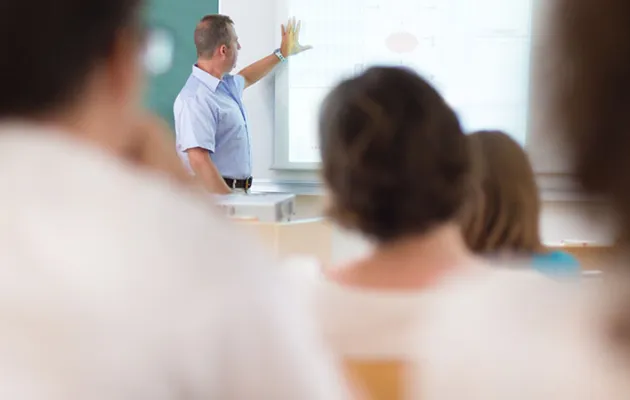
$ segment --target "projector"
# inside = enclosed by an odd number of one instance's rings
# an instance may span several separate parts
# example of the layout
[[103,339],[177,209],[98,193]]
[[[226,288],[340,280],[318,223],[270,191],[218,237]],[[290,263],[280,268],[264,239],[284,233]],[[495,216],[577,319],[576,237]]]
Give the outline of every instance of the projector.
[[223,214],[231,218],[271,223],[280,222],[288,222],[292,220],[295,212],[295,194],[260,193],[237,193],[225,195],[214,195],[214,201]]

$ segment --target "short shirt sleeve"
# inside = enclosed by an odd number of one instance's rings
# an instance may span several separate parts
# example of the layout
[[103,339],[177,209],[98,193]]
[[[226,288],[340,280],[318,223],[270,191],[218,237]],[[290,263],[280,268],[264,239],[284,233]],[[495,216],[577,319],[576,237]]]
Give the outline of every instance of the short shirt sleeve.
[[234,78],[234,82],[236,89],[238,95],[242,97],[243,93],[245,86],[245,78],[241,75],[235,75]]
[[207,105],[194,98],[190,98],[182,100],[175,110],[175,123],[178,145],[183,152],[193,148],[202,148],[211,152],[215,152],[217,123],[216,113]]

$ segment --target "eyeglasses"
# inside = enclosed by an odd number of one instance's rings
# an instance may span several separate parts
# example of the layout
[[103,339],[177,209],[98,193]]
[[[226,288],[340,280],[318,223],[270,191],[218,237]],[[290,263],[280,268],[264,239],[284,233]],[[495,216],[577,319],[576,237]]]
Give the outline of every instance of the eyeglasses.
[[146,36],[145,46],[142,55],[142,61],[148,73],[154,76],[161,75],[167,73],[172,67],[174,57],[175,43],[174,35],[167,29],[158,27],[149,29]]

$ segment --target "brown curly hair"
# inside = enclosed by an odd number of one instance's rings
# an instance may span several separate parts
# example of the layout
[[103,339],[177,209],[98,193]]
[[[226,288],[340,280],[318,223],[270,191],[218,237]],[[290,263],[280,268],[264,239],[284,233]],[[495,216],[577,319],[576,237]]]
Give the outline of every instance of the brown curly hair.
[[401,68],[379,67],[370,69],[359,76],[342,82],[326,98],[322,107],[319,122],[320,143],[324,178],[331,195],[330,215],[343,226],[359,230],[367,236],[382,242],[394,240],[406,235],[423,233],[438,225],[454,219],[463,202],[469,162],[464,133],[455,114],[433,87],[414,72]]

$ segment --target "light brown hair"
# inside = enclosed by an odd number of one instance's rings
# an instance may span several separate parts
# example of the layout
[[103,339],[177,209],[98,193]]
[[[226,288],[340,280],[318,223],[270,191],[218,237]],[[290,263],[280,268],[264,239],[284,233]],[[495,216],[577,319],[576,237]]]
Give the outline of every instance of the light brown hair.
[[232,40],[232,34],[230,28],[234,23],[232,19],[228,16],[217,14],[204,16],[195,29],[194,38],[198,58],[211,59],[218,47],[225,45],[229,47]]
[[508,135],[499,131],[480,131],[467,136],[468,149],[471,159],[471,172],[468,197],[462,211],[461,222],[464,237],[470,249],[477,253],[495,253],[508,252],[526,254],[537,253],[543,249],[539,233],[540,200],[533,170],[526,154],[520,145]]

